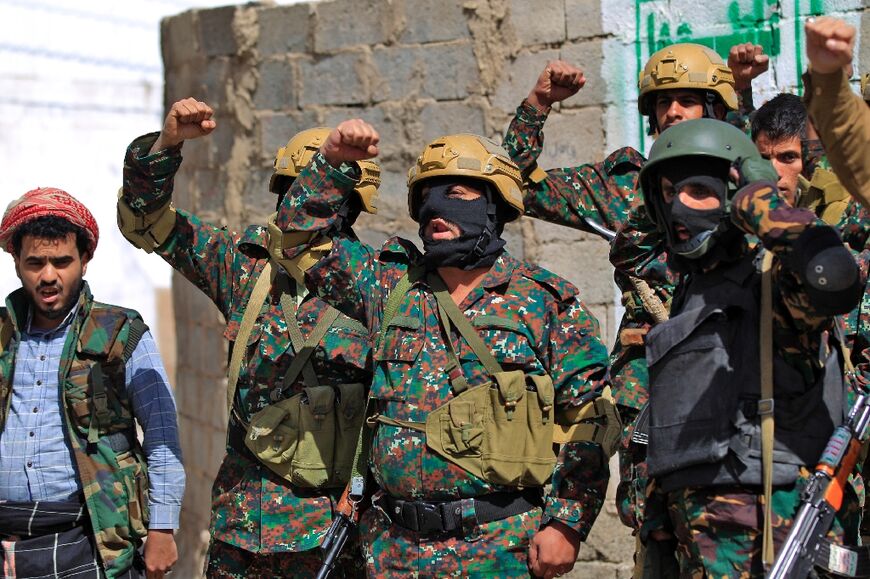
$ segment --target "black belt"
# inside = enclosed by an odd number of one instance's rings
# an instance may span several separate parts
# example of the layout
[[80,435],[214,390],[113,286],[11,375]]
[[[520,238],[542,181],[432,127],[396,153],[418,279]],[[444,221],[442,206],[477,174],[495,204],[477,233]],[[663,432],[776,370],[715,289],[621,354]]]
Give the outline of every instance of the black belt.
[[[462,500],[446,501],[410,501],[396,498],[384,494],[375,501],[387,514],[393,523],[406,529],[426,535],[452,534],[462,529]],[[476,522],[480,525],[527,512],[543,504],[540,489],[531,489],[521,492],[498,492],[464,500],[472,500]]]

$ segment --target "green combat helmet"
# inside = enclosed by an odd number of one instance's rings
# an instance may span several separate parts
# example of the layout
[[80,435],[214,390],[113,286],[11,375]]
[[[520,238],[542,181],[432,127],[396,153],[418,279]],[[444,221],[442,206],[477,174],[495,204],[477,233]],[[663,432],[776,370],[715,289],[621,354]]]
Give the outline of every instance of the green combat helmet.
[[[644,200],[648,214],[659,230],[668,233],[662,213],[663,200],[660,188],[659,173],[665,162],[688,157],[719,159],[730,165],[739,159],[741,171],[751,180],[765,179],[776,183],[777,175],[771,163],[762,158],[755,145],[745,133],[728,123],[712,119],[703,118],[683,122],[669,128],[660,135],[651,148],[649,158],[639,174]],[[725,196],[723,212],[727,215],[738,186],[729,180]],[[711,236],[696,250],[696,255],[702,255],[713,241]],[[684,163],[690,164],[692,159],[684,159]]]

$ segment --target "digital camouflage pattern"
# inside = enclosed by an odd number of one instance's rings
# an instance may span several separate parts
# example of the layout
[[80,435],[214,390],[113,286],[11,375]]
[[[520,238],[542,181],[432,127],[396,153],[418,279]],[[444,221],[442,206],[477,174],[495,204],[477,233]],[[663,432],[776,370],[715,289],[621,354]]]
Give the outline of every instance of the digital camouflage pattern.
[[[632,207],[642,203],[638,180],[640,170],[645,160],[639,152],[629,147],[616,150],[602,162],[547,170],[544,178],[529,179],[543,149],[546,115],[524,100],[518,108],[504,136],[503,145],[523,173],[526,183],[524,195],[525,214],[553,223],[593,233],[585,219],[603,225],[614,232],[621,229]],[[636,492],[646,486],[644,456],[646,450],[630,441],[635,416],[648,399],[648,379],[643,336],[653,324],[653,319],[645,309],[628,275],[617,269],[613,277],[622,294],[622,301],[625,311],[617,331],[617,338],[611,351],[609,377],[624,426],[624,433],[620,450],[620,485],[617,492],[617,506],[621,522],[638,530],[643,510],[643,497]],[[675,279],[667,267],[663,256],[656,254],[656,258],[637,268],[642,275],[633,274],[645,280],[664,304],[669,303]]]
[[[305,551],[256,554],[230,545],[221,541],[212,540],[209,546],[209,557],[206,568],[206,576],[217,579],[279,578],[310,579],[316,578],[323,561],[321,549],[314,549]],[[346,579],[364,576],[364,564],[358,549],[345,548],[330,575],[330,579]]]
[[[596,397],[604,384],[606,352],[598,337],[598,323],[586,310],[573,286],[556,275],[503,254],[460,306],[504,369],[551,375],[555,387],[557,412]],[[453,395],[445,369],[448,365],[447,348],[433,293],[424,278],[414,282],[388,328],[383,330],[371,387],[377,411],[392,419],[424,422],[428,413],[449,401]],[[379,251],[347,237],[334,236],[331,250],[306,273],[306,284],[321,293],[333,306],[375,331],[380,328],[386,299],[400,278],[423,258],[411,242],[397,238],[389,239]],[[370,465],[379,488],[397,498],[448,501],[515,489],[482,481],[427,449],[422,433],[379,423],[372,445]],[[566,523],[585,539],[601,507],[608,479],[607,461],[597,443],[577,442],[562,446],[552,478],[552,489],[544,499],[544,514]],[[325,231],[331,226],[337,210],[355,182],[329,165],[319,153],[300,175],[279,210],[277,224],[285,231]],[[462,542],[436,538],[394,539],[395,526],[389,527],[381,519],[366,534],[367,562],[371,574],[379,575],[401,549],[402,564],[414,568],[443,559]],[[469,346],[457,335],[450,335],[470,388],[491,380]],[[491,538],[511,534],[506,530],[516,523],[513,518],[486,524],[480,550],[492,548]],[[458,574],[467,574],[480,558],[474,545],[465,545],[470,558],[443,563],[458,566]],[[536,515],[533,524],[524,526],[524,546],[541,521]],[[513,567],[499,570],[500,576],[517,576]],[[517,548],[515,555],[525,561],[526,547]],[[285,252],[285,257],[293,258],[303,247]]]
[[[318,491],[298,488],[286,482],[256,460],[243,445],[244,427],[231,415],[228,430],[227,454],[214,483],[211,529],[213,545],[222,542],[252,553],[263,554],[307,551],[318,546],[331,523],[338,490]],[[241,234],[207,224],[185,211],[178,209],[174,231],[156,252],[210,298],[226,319],[225,337],[233,344],[256,279],[268,260],[268,233],[265,226],[250,226]],[[276,282],[265,302],[246,345],[247,351],[240,370],[235,405],[245,421],[272,402],[272,393],[279,389],[295,354],[289,335]],[[134,210],[149,213],[170,202],[174,176],[182,160],[179,147],[147,155],[158,133],[137,138],[128,148],[125,160],[123,198]],[[360,324],[341,315],[327,333],[311,358],[317,377],[322,385],[356,382],[368,384],[371,378],[367,368],[370,349],[368,333]],[[297,319],[303,336],[307,337],[327,311],[326,304],[312,295],[306,295],[298,306]],[[301,378],[284,393],[285,398],[300,392],[305,385]],[[294,291],[294,281],[282,273],[290,291]],[[213,551],[216,557],[228,550]]]
[[[109,579],[120,576],[132,567],[135,552],[147,532],[147,479],[144,475],[145,458],[137,443],[127,459],[120,460],[104,436],[125,431],[135,440],[135,423],[130,399],[126,394],[126,380],[123,356],[132,320],[141,319],[135,311],[94,301],[87,284],[83,282],[76,311],[65,344],[59,368],[59,382],[62,386],[64,398],[64,418],[89,516],[91,528],[105,573]],[[19,328],[27,319],[28,299],[23,289],[18,289],[7,298],[5,309],[0,309],[0,324],[12,323],[14,330],[10,343],[0,346],[0,432],[10,407],[15,358],[18,345]],[[100,421],[98,432],[100,439],[93,445],[88,444],[87,438],[92,412],[90,370],[98,362],[102,365],[109,412],[104,422]]]
[[[538,509],[479,526],[472,522],[463,528],[463,536],[451,537],[436,541],[422,541],[412,532],[391,524],[385,514],[376,508],[371,508],[363,515],[360,525],[364,554],[368,568],[378,570],[378,576],[401,577],[430,577],[434,578],[459,577],[487,578],[492,577],[528,577],[527,556],[529,538],[539,529],[542,510]],[[409,557],[407,553],[416,553],[416,557]]]
[[[667,494],[657,491],[647,497],[643,535],[657,529],[673,532],[678,540],[682,577],[764,577],[761,567],[761,532],[763,492],[761,488],[722,485],[713,487],[696,487],[676,490]],[[796,209],[787,203],[774,186],[757,182],[742,189],[733,200],[731,219],[744,233],[758,239],[767,250],[774,252],[773,280],[774,294],[773,307],[775,344],[784,359],[805,376],[807,383],[812,384],[831,343],[825,337],[835,321],[814,309],[795,272],[781,265],[792,257],[794,243],[807,228],[827,226],[809,211]],[[858,475],[850,480],[843,503],[829,537],[855,544],[864,496],[863,480]],[[776,488],[773,495],[774,525],[774,541],[777,546],[785,539],[799,505],[800,493],[810,473],[804,467],[794,486]],[[642,248],[654,246],[653,236],[640,239]],[[747,245],[745,251],[757,251]]]

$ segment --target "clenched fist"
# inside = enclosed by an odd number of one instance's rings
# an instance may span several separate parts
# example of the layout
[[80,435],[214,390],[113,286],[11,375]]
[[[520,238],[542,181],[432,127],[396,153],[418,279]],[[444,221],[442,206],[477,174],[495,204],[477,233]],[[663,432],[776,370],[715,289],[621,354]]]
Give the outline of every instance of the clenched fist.
[[337,167],[346,162],[352,162],[372,158],[378,155],[379,134],[370,124],[360,119],[353,119],[344,121],[331,131],[326,140],[320,148],[320,152],[332,166]]
[[210,134],[216,127],[216,123],[212,118],[215,111],[205,103],[192,98],[186,98],[173,104],[164,122],[163,128],[157,140],[152,148],[151,153],[176,146],[185,140],[198,138]]
[[805,25],[807,48],[807,55],[813,71],[824,74],[830,74],[851,64],[856,32],[855,28],[843,21],[828,17],[821,17],[808,20]]
[[728,58],[727,65],[731,70],[734,77],[735,85],[735,90],[739,92],[750,87],[752,80],[768,70],[769,66],[769,57],[763,53],[763,48],[759,45],[755,45],[751,43],[743,43],[731,47]]
[[527,99],[535,108],[543,111],[549,109],[553,103],[562,101],[577,93],[585,84],[586,80],[583,71],[579,68],[564,61],[556,60],[548,63],[538,79]]

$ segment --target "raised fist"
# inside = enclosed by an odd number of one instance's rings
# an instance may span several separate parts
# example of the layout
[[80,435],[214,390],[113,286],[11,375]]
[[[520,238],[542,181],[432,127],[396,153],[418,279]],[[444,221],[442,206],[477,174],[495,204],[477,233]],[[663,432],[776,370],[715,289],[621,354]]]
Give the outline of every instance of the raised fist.
[[320,148],[320,152],[332,166],[338,167],[343,163],[357,161],[372,158],[378,155],[379,134],[370,124],[360,119],[353,119],[344,121],[331,131],[326,140]]
[[583,71],[579,68],[564,61],[556,60],[548,63],[540,75],[527,100],[534,106],[540,110],[547,110],[553,103],[562,101],[577,93],[585,84],[586,80]]
[[763,53],[763,48],[759,45],[755,45],[751,43],[743,43],[731,47],[728,58],[727,64],[733,73],[735,84],[735,90],[739,92],[750,87],[752,80],[768,70],[769,66],[769,57]]
[[173,104],[166,118],[160,135],[152,148],[152,153],[161,150],[178,145],[185,140],[198,138],[210,134],[216,127],[216,122],[212,120],[213,110],[205,103],[192,98],[186,98]]
[[828,17],[820,17],[807,20],[805,28],[807,47],[807,56],[810,61],[812,70],[824,74],[831,73],[848,66],[852,60],[856,32],[855,28],[843,21]]

